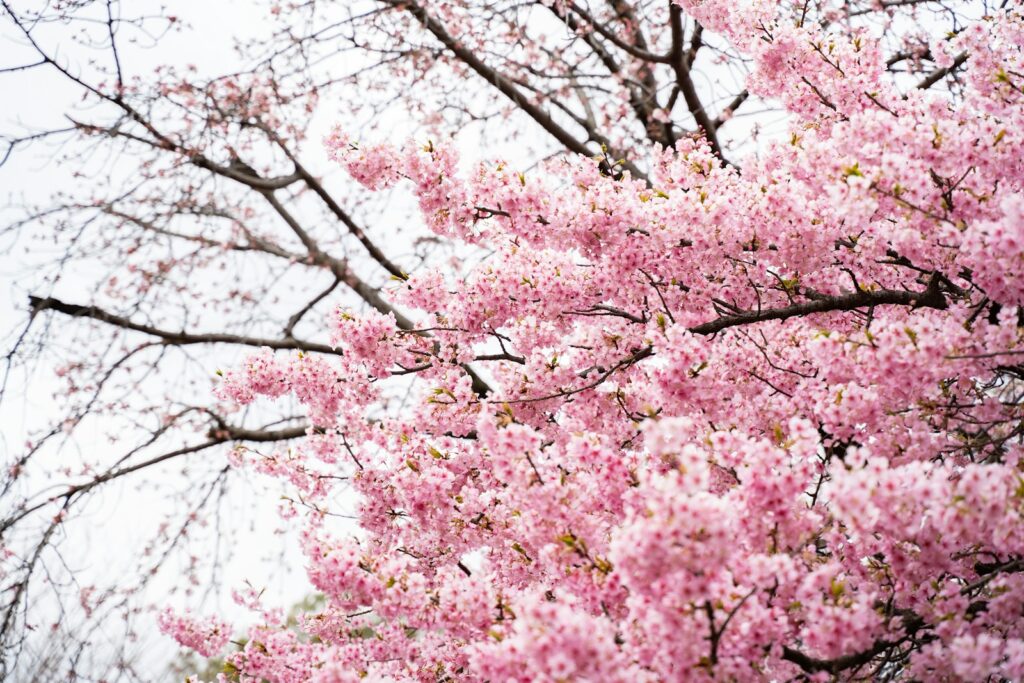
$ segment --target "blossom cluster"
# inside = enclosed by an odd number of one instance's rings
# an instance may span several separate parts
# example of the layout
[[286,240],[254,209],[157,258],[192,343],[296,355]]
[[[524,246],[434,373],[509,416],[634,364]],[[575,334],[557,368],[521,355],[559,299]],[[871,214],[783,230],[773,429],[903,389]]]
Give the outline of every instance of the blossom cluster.
[[[303,487],[302,459],[344,470],[358,496],[360,537],[338,537],[312,512],[303,541],[310,581],[328,603],[293,630],[273,623],[253,629],[244,648],[227,658],[242,680],[741,681],[868,677],[872,671],[924,680],[1020,680],[1024,673],[1024,475],[1021,403],[1024,157],[1024,17],[1011,11],[983,20],[952,40],[968,53],[962,98],[898,90],[871,35],[794,22],[782,3],[679,2],[680,6],[752,57],[751,89],[777,95],[793,118],[789,135],[735,168],[724,163],[707,142],[688,139],[656,152],[649,179],[611,173],[596,159],[556,159],[526,173],[492,161],[461,174],[452,145],[360,146],[339,131],[327,143],[332,154],[367,189],[410,185],[429,228],[441,237],[494,252],[461,279],[426,270],[399,281],[389,294],[415,318],[413,329],[400,329],[394,315],[338,311],[328,323],[341,358],[261,352],[227,375],[220,395],[240,404],[294,393],[318,430],[308,446],[264,469]],[[413,400],[398,413],[368,418],[390,376],[412,384]],[[211,652],[209,632],[168,617],[165,626],[185,645]]]
[[230,627],[226,622],[215,617],[198,618],[188,614],[177,614],[168,609],[160,614],[157,621],[161,631],[177,640],[180,644],[193,650],[204,656],[209,657],[219,654],[224,648],[231,636]]

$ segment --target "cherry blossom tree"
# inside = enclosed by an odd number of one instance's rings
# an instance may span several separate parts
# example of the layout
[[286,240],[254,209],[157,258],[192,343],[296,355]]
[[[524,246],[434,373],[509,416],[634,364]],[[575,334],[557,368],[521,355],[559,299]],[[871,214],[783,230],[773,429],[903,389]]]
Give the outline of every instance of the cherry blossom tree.
[[[120,40],[179,22],[167,16],[129,17],[112,1],[21,11],[0,0],[32,59],[9,69],[49,69],[83,91],[90,108],[62,127],[10,139],[11,151],[45,138],[77,140],[74,156],[87,169],[100,149],[124,159],[106,184],[27,213],[8,233],[41,230],[63,248],[47,284],[55,287],[74,264],[103,263],[98,298],[78,301],[38,292],[8,361],[12,373],[78,328],[100,336],[66,351],[67,414],[15,457],[5,480],[3,645],[12,656],[22,644],[30,589],[76,509],[117,482],[185,461],[194,484],[187,511],[155,536],[153,575],[231,479],[252,471],[281,482],[281,513],[296,525],[310,586],[325,597],[292,624],[255,588],[234,594],[256,619],[242,640],[224,615],[162,611],[158,627],[203,656],[225,656],[225,679],[246,681],[469,680],[1019,680],[1024,677],[1024,477],[1021,464],[1021,315],[1024,293],[1024,16],[1013,3],[704,1],[575,3],[436,2],[294,3],[270,8],[273,35],[243,47],[254,67],[209,81],[167,66],[150,79],[130,76]],[[46,451],[91,420],[132,413],[129,448],[75,470],[57,491],[29,489]],[[110,60],[76,67],[46,44],[46,30],[57,21],[82,28]],[[147,576],[124,577],[100,599],[77,593],[82,606],[131,609]],[[340,125],[324,143],[304,136],[328,100]],[[308,165],[322,143],[334,164]],[[406,233],[381,226],[383,221],[416,222]],[[415,248],[393,247],[412,233]]]

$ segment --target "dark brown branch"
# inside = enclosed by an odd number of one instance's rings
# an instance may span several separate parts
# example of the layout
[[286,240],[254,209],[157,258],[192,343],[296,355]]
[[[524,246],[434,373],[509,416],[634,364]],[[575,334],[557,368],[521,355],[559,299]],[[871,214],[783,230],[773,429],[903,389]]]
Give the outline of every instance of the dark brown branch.
[[282,350],[290,349],[338,355],[338,351],[328,345],[298,340],[292,338],[280,339],[264,338],[222,333],[203,333],[175,332],[135,322],[128,318],[114,314],[95,306],[85,306],[68,303],[52,297],[44,298],[29,296],[31,314],[35,315],[43,311],[50,310],[74,317],[89,318],[112,325],[119,328],[135,331],[159,338],[169,345],[185,345],[219,343],[225,343]]
[[287,338],[292,338],[294,329],[301,319],[321,301],[333,292],[341,282],[339,279],[335,278],[329,286],[311,300],[301,309],[291,316],[287,322],[282,334]]
[[673,57],[672,66],[676,76],[676,83],[691,114],[702,131],[712,150],[725,164],[730,165],[721,148],[717,135],[717,130],[714,123],[707,113],[701,101],[692,78],[691,69],[692,65],[688,62],[687,53],[683,43],[682,10],[673,3],[670,10],[672,41],[672,53]]
[[474,361],[507,361],[516,363],[521,365],[525,365],[526,361],[523,357],[514,355],[506,352],[507,353],[493,354],[483,354],[475,356]]
[[968,52],[962,52],[954,58],[953,63],[946,67],[936,70],[923,79],[917,86],[918,89],[927,89],[931,87],[964,64],[968,58]]
[[795,664],[808,673],[825,672],[835,675],[849,669],[854,669],[866,664],[885,651],[898,646],[915,633],[927,625],[921,617],[911,613],[904,618],[904,628],[909,636],[894,641],[884,640],[878,640],[868,649],[860,652],[831,659],[821,659],[813,657],[788,646],[784,646],[782,658]]
[[[842,295],[826,295],[808,291],[806,295],[814,297],[809,301],[778,308],[744,312],[726,316],[688,328],[691,333],[699,335],[711,335],[729,328],[774,320],[782,320],[820,313],[849,311],[883,305],[897,305],[945,309],[948,305],[940,288],[941,276],[935,272],[925,290],[918,292],[893,290],[859,291]],[[562,389],[556,392],[542,396],[508,400],[509,403],[527,403],[567,397],[595,388],[603,383],[617,371],[634,365],[644,359],[654,355],[653,346],[645,346],[608,369],[594,368],[600,373],[597,379],[578,387]],[[582,374],[589,374],[590,369]]]
[[860,291],[836,296],[815,294],[813,300],[785,307],[758,311],[749,311],[716,319],[689,328],[690,332],[701,335],[714,334],[727,328],[771,320],[781,320],[824,312],[848,311],[882,305],[897,305],[943,309],[947,308],[947,303],[938,285],[938,277],[933,277],[927,288],[920,292],[894,290]]
[[[325,344],[300,340],[291,337],[278,339],[264,338],[222,333],[201,333],[177,332],[135,322],[128,318],[114,314],[95,306],[86,306],[68,303],[51,297],[43,298],[30,296],[29,301],[32,316],[46,310],[51,310],[74,317],[90,318],[123,329],[135,331],[159,338],[167,345],[186,345],[223,343],[254,347],[267,347],[278,350],[296,350],[334,355],[343,355],[340,350]],[[470,376],[474,391],[479,396],[485,396],[493,391],[490,387],[467,363],[459,366]]]
[[722,126],[728,119],[724,118],[726,111],[730,115],[736,112],[741,105],[749,98],[749,92],[745,89],[737,94],[733,99],[723,110],[723,111],[713,122],[716,129]]

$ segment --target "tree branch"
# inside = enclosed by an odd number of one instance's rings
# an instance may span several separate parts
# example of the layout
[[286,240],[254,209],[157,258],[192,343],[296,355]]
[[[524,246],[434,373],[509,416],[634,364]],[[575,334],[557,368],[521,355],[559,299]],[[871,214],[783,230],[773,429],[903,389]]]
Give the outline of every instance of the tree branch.
[[953,62],[947,67],[936,70],[919,82],[917,86],[918,89],[927,89],[941,80],[964,64],[968,58],[969,54],[965,51],[956,56]]
[[897,305],[943,309],[947,308],[947,303],[938,285],[939,279],[934,275],[926,289],[920,292],[894,290],[860,291],[842,295],[829,295],[813,294],[813,300],[780,308],[749,311],[727,316],[688,328],[691,333],[702,335],[714,334],[727,328],[771,320],[783,320],[818,313],[852,310],[881,305]]
[[703,104],[700,99],[691,75],[691,65],[688,60],[688,53],[684,47],[683,40],[682,11],[674,2],[670,9],[670,15],[672,38],[672,66],[676,76],[677,85],[691,114],[703,132],[713,152],[727,165],[732,165],[725,157],[719,142],[715,125],[707,113]]
[[86,306],[68,303],[52,297],[44,298],[29,296],[30,311],[33,316],[43,311],[50,310],[74,317],[89,318],[124,329],[135,331],[159,338],[169,345],[186,345],[216,343],[225,343],[256,347],[267,347],[280,350],[291,349],[335,355],[340,355],[339,351],[325,344],[297,340],[293,338],[277,339],[220,333],[202,333],[176,332],[135,322],[128,318],[114,314],[95,306]]

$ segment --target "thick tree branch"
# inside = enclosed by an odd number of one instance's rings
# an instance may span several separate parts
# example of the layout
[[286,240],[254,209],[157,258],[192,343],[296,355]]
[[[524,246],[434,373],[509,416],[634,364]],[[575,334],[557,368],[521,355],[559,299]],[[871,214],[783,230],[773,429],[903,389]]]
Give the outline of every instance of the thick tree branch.
[[942,68],[935,71],[930,74],[917,84],[917,89],[927,89],[934,85],[964,64],[967,60],[969,56],[967,52],[962,52],[954,58],[953,62],[947,67]]
[[672,39],[672,66],[676,76],[677,85],[691,114],[702,131],[712,150],[725,164],[731,165],[724,155],[717,136],[717,128],[705,109],[697,92],[691,73],[692,65],[688,58],[688,52],[684,46],[683,35],[682,10],[673,3],[670,9],[670,15]]
[[792,662],[808,673],[826,672],[835,675],[847,670],[858,668],[870,662],[876,657],[886,651],[901,645],[917,633],[928,626],[922,617],[908,611],[903,617],[903,628],[906,634],[903,638],[896,640],[876,640],[871,647],[863,651],[830,659],[823,659],[812,657],[798,650],[787,646],[783,647],[783,659]]
[[[167,345],[187,345],[224,343],[258,348],[267,347],[277,350],[295,350],[333,355],[342,355],[342,351],[326,344],[299,340],[293,337],[277,338],[266,338],[224,333],[204,333],[178,332],[136,322],[128,318],[114,314],[95,306],[86,306],[68,303],[55,298],[29,296],[31,315],[50,310],[74,317],[89,318],[123,329],[135,331],[159,338]],[[492,393],[492,389],[468,363],[459,365],[470,377],[474,392],[482,397]],[[408,374],[399,370],[395,375]]]
[[701,335],[713,334],[728,328],[771,320],[782,320],[819,313],[845,311],[884,305],[896,305],[942,309],[947,308],[947,303],[939,287],[939,278],[934,276],[924,291],[918,292],[894,290],[859,291],[842,295],[830,295],[812,294],[812,300],[785,307],[746,312],[725,316],[709,322],[700,324],[689,328],[690,332]]
[[[897,305],[943,309],[948,306],[939,284],[942,278],[936,272],[931,279],[926,289],[920,292],[889,290],[868,291],[863,290],[843,295],[826,295],[810,292],[811,300],[785,307],[755,311],[748,311],[726,316],[688,328],[689,332],[699,335],[711,335],[729,328],[775,320],[782,320],[820,313],[848,311],[882,305]],[[580,386],[567,388],[541,396],[507,400],[510,403],[529,403],[568,397],[599,386],[618,371],[635,365],[642,360],[654,355],[654,346],[645,346],[637,350],[608,369],[601,367],[591,368],[580,374],[584,377],[596,370],[599,377]]]
[[204,333],[176,332],[136,322],[128,318],[114,314],[95,306],[86,306],[68,303],[52,297],[42,297],[29,296],[31,314],[35,315],[43,311],[50,310],[74,317],[89,318],[112,325],[119,328],[135,331],[159,338],[168,345],[186,345],[220,343],[236,344],[244,346],[265,347],[280,350],[298,350],[336,355],[340,355],[339,351],[325,344],[303,341],[292,338],[276,339],[221,333]]

